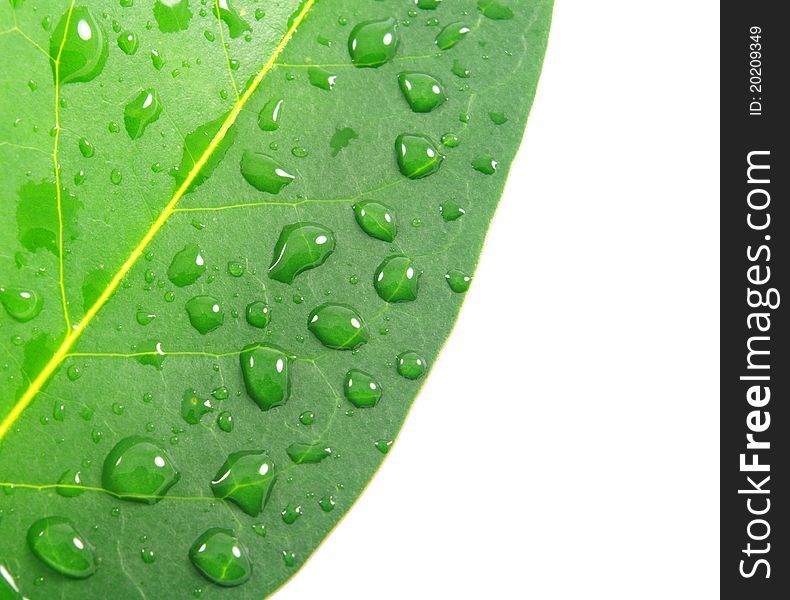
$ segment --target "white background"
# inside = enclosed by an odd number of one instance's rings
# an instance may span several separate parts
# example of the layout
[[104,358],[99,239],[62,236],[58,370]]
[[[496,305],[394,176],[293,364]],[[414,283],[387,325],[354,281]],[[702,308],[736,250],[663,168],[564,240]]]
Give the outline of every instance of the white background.
[[717,1],[557,0],[547,56],[528,130],[459,322],[383,468],[349,515],[275,600],[516,599],[718,599],[718,316],[719,7]]

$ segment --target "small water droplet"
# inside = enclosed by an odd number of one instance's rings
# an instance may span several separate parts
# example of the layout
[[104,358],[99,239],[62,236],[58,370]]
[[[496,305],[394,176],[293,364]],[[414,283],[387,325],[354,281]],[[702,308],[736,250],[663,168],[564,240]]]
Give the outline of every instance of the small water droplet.
[[385,241],[390,242],[394,240],[397,230],[394,212],[391,208],[379,202],[371,200],[359,202],[353,205],[354,214],[357,222],[363,231],[372,237]]
[[195,425],[199,423],[204,415],[213,412],[214,409],[209,400],[200,398],[195,389],[187,389],[182,396],[180,411],[182,417],[188,424]]
[[252,326],[261,329],[265,328],[270,321],[270,310],[268,304],[263,301],[254,301],[247,305],[245,312],[246,320]]
[[390,440],[379,440],[375,442],[374,441],[374,445],[381,453],[386,455],[389,451],[391,447],[393,442]]
[[457,59],[453,63],[451,70],[453,74],[460,78],[465,79],[471,77],[471,70],[462,63]]
[[0,301],[10,317],[19,322],[27,322],[33,319],[41,312],[44,302],[42,298],[34,290],[19,288],[6,288],[0,287]]
[[444,276],[451,290],[457,293],[464,293],[469,289],[471,282],[471,277],[462,271],[455,269],[450,271]]
[[233,418],[231,414],[227,411],[223,411],[218,415],[217,422],[219,429],[229,434],[233,429]]
[[289,503],[281,512],[282,521],[289,525],[295,523],[298,518],[302,516],[303,512],[301,505],[296,505]]
[[478,8],[483,15],[492,20],[508,20],[513,18],[513,13],[511,9],[497,0],[477,0]]
[[440,213],[443,219],[447,222],[451,222],[457,220],[465,214],[465,209],[453,201],[445,201],[440,206]]
[[259,113],[257,122],[261,130],[266,131],[274,131],[279,128],[282,115],[283,99],[280,97],[275,97],[268,100]]
[[495,173],[498,167],[497,161],[492,156],[482,156],[470,162],[475,170],[486,175],[491,175]]
[[308,426],[313,424],[315,420],[315,413],[309,410],[302,413],[299,418],[300,422],[304,425]]
[[79,470],[71,468],[62,473],[58,481],[57,493],[64,497],[75,497],[81,495],[86,490],[82,488],[81,472]]
[[[214,14],[220,18],[228,26],[229,34],[232,39],[238,38],[247,31],[251,31],[251,27],[248,22],[244,20],[236,8],[232,5],[231,0],[218,0],[214,8]],[[217,6],[220,12],[217,15]]]
[[188,0],[156,0],[153,10],[154,16],[161,32],[170,33],[186,30],[192,17],[192,13],[189,8],[188,4]]
[[314,86],[327,91],[331,91],[336,83],[337,75],[334,74],[321,67],[312,66],[308,68],[308,81]]
[[295,464],[311,463],[312,464],[319,463],[332,454],[332,450],[324,444],[318,443],[310,444],[297,442],[289,445],[286,450],[287,454]]
[[158,51],[152,48],[150,55],[153,65],[156,70],[161,71],[165,63],[164,59]]
[[79,149],[82,156],[88,158],[92,157],[95,153],[95,148],[87,138],[81,137],[79,140]]
[[136,34],[130,31],[124,31],[117,37],[117,43],[120,49],[127,55],[132,55],[136,53],[139,48],[139,40]]
[[332,495],[324,495],[319,501],[319,505],[324,512],[330,512],[335,508],[336,502]]
[[116,168],[111,170],[110,177],[110,181],[115,185],[119,185],[122,180],[122,174],[120,170]]

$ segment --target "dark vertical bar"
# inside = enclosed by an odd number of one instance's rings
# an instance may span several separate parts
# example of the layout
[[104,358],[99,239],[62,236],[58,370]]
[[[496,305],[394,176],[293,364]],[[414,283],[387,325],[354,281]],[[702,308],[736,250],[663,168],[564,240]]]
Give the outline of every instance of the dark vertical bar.
[[784,2],[743,0],[723,3],[721,22],[721,571],[722,598],[790,599],[790,536],[787,531],[790,506],[787,492],[790,475],[790,413],[788,343],[788,327],[784,303],[790,299],[780,297],[790,276],[788,241],[790,218],[790,168],[787,149],[790,144],[786,114],[790,108],[788,69],[790,38],[786,31],[786,6]]

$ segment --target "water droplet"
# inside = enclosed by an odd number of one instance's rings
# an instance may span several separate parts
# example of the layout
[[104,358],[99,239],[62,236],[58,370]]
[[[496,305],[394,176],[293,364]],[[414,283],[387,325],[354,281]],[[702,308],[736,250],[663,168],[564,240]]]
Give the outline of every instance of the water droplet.
[[314,86],[327,91],[331,91],[336,83],[337,75],[334,74],[320,67],[312,66],[308,68],[308,81]]
[[384,300],[391,303],[411,301],[416,299],[419,286],[419,279],[422,273],[414,264],[410,258],[403,256],[396,255],[389,257],[382,262],[377,269],[374,276],[374,286],[379,296]]
[[469,289],[471,282],[471,277],[467,274],[459,270],[449,270],[445,277],[445,278],[451,290],[457,293],[464,293]]
[[262,329],[266,327],[270,320],[270,310],[268,305],[262,301],[254,301],[247,305],[245,312],[246,320],[251,326]]
[[233,418],[231,414],[227,411],[223,411],[218,415],[217,422],[218,427],[224,432],[229,433],[233,430]]
[[130,436],[118,442],[105,458],[102,475],[102,483],[104,488],[121,498],[149,504],[157,503],[180,478],[180,474],[166,450],[155,440],[139,436]]
[[140,552],[141,558],[143,562],[147,564],[151,564],[155,562],[156,558],[155,554],[153,550],[149,548],[142,548]]
[[475,170],[486,175],[491,175],[495,173],[498,167],[497,161],[490,156],[482,156],[472,161],[471,164]]
[[219,528],[211,528],[198,537],[190,549],[189,557],[194,566],[209,580],[221,586],[229,587],[241,585],[251,577],[252,568],[247,549],[240,543],[232,530]]
[[438,47],[442,50],[447,50],[452,48],[462,40],[471,30],[468,26],[460,22],[455,22],[447,25],[440,31],[435,41]]
[[111,406],[111,409],[114,414],[119,416],[123,414],[124,410],[124,406],[118,402],[114,402]]
[[260,191],[272,194],[276,194],[293,181],[295,176],[287,172],[278,161],[268,155],[247,150],[242,156],[240,164],[241,174],[248,183]]
[[420,355],[413,351],[406,351],[397,356],[397,370],[400,375],[406,379],[415,380],[420,378],[424,375],[426,368],[426,364],[424,359]]
[[274,131],[278,129],[280,125],[280,121],[282,114],[283,99],[280,97],[273,97],[263,107],[259,113],[257,122],[261,130],[266,131]]
[[156,70],[161,71],[165,63],[163,58],[160,53],[156,50],[152,48],[150,55],[153,65]]
[[309,410],[302,413],[299,418],[300,422],[304,425],[308,426],[313,424],[315,420],[315,413]]
[[381,385],[369,374],[359,369],[352,369],[347,372],[344,384],[344,393],[346,397],[352,404],[358,408],[367,408],[375,406],[381,397],[382,393]]
[[94,548],[78,531],[70,519],[58,516],[52,516],[35,521],[27,531],[27,542],[33,554],[48,566],[64,576],[74,579],[83,579],[92,575],[97,567]]
[[276,477],[275,464],[264,451],[257,450],[253,451],[241,451],[230,454],[225,462],[219,470],[211,483],[211,489],[215,497],[232,501],[247,514],[254,517],[262,512],[271,493]]
[[199,246],[191,243],[185,246],[182,250],[175,254],[168,268],[167,273],[168,278],[175,286],[182,287],[193,284],[206,270],[206,265]]
[[324,512],[330,512],[334,509],[336,502],[332,495],[324,495],[319,501],[319,505]]
[[[214,11],[215,16],[219,16],[225,23],[228,27],[230,37],[234,39],[242,35],[246,31],[252,31],[249,23],[241,17],[239,13],[231,3],[230,0],[217,0]],[[217,5],[219,8],[219,15],[217,15]]]
[[165,33],[177,32],[182,30],[186,30],[192,17],[192,13],[189,9],[188,0],[156,0],[153,11],[159,30]]
[[281,516],[284,522],[289,525],[293,524],[303,513],[301,505],[296,505],[289,503],[281,512]]
[[398,44],[397,21],[393,18],[365,21],[355,26],[350,33],[348,41],[348,50],[353,63],[358,67],[378,67],[389,61],[395,56]]
[[507,122],[509,118],[504,114],[506,113],[493,111],[489,113],[489,117],[493,123],[497,125],[501,125]]
[[434,143],[426,136],[414,134],[401,134],[396,138],[395,147],[398,164],[402,174],[412,179],[422,178],[435,173],[441,165],[444,157],[439,152]]
[[219,140],[215,140],[225,124],[229,115],[225,114],[200,126],[186,136],[181,161],[178,167],[169,172],[175,180],[177,186],[182,186],[189,174],[196,166],[199,157],[205,154],[209,147],[213,143],[213,150],[188,187],[188,191],[192,191],[208,179],[222,160],[229,147],[234,143],[237,129],[235,125],[230,126]]
[[6,288],[0,287],[0,301],[10,317],[19,322],[28,322],[37,316],[41,311],[44,303],[42,298],[33,290],[18,288]]
[[246,389],[248,394],[263,411],[286,403],[290,394],[289,359],[288,355],[278,348],[273,346],[259,344],[246,347],[241,353],[240,362]]
[[181,407],[181,416],[189,424],[194,425],[199,423],[204,415],[213,412],[213,408],[209,400],[198,397],[197,392],[193,389],[187,389],[182,396]]
[[135,314],[136,321],[139,325],[144,326],[149,324],[156,318],[156,314],[144,309],[138,309]]
[[278,281],[289,284],[303,271],[317,267],[323,264],[335,249],[335,240],[334,233],[326,227],[316,223],[305,222],[288,225],[283,228],[275,246],[272,262],[268,271],[269,277]]
[[494,20],[508,20],[513,18],[513,14],[512,10],[497,0],[478,0],[478,7],[481,13],[488,18]]
[[51,61],[54,75],[61,84],[76,82],[87,82],[98,76],[104,67],[108,54],[108,41],[104,30],[98,21],[87,7],[81,6],[63,14],[50,39],[50,56],[55,57],[60,56],[59,64]]
[[255,19],[259,21],[265,17],[265,12],[262,8],[257,8],[255,11],[254,16],[255,14]]
[[216,329],[222,325],[224,321],[224,315],[216,298],[204,295],[194,297],[187,302],[185,306],[191,325],[202,334],[206,334]]
[[440,205],[440,213],[443,219],[447,222],[455,221],[464,215],[466,211],[455,202],[453,201],[446,201]]
[[389,451],[391,447],[393,442],[390,440],[379,440],[375,442],[374,441],[374,445],[381,453],[386,455]]
[[356,203],[352,206],[357,222],[364,232],[372,237],[389,242],[393,241],[397,232],[396,223],[393,210],[389,207],[381,203],[371,200]]
[[81,371],[79,367],[75,365],[70,365],[67,370],[67,376],[70,381],[75,381],[81,377]]
[[143,365],[153,366],[161,371],[166,356],[162,347],[161,342],[155,339],[149,339],[132,346],[133,353],[139,354],[136,358],[139,363]]
[[423,10],[435,10],[439,5],[442,0],[414,0],[415,5],[419,8]]
[[299,443],[292,443],[287,447],[286,451],[288,455],[295,464],[312,463],[319,463],[332,454],[332,450],[324,444],[318,443],[313,444]]
[[297,147],[293,147],[291,151],[292,155],[299,158],[303,158],[307,156],[308,156],[309,153],[307,149],[303,147],[299,146]]
[[457,147],[460,143],[460,139],[456,134],[452,133],[447,133],[441,136],[441,140],[442,144],[448,147],[453,148]]
[[132,139],[137,139],[142,136],[147,127],[158,119],[162,110],[158,95],[154,89],[150,88],[141,92],[133,101],[126,105],[124,112],[124,124],[127,132]]
[[120,49],[127,55],[132,55],[136,53],[139,48],[139,40],[136,34],[130,31],[124,31],[117,37],[117,43]]
[[432,111],[440,106],[446,101],[447,97],[443,85],[437,79],[430,75],[424,73],[414,72],[403,72],[398,75],[398,81],[402,92],[413,112],[422,113],[427,113]]
[[354,308],[344,304],[326,303],[314,309],[308,316],[308,328],[322,344],[330,348],[341,350],[353,350],[367,342],[369,337],[367,326],[361,317]]
[[62,473],[58,481],[58,486],[56,490],[58,494],[64,497],[75,497],[81,495],[86,490],[82,488],[81,472],[76,469],[68,469]]
[[110,177],[110,181],[115,185],[119,185],[122,180],[122,174],[120,170],[116,168],[111,170]]
[[465,79],[471,77],[471,70],[462,63],[457,59],[455,59],[451,70],[453,74],[460,78]]
[[83,157],[89,158],[93,156],[95,152],[95,148],[87,138],[83,137],[79,139],[79,150]]

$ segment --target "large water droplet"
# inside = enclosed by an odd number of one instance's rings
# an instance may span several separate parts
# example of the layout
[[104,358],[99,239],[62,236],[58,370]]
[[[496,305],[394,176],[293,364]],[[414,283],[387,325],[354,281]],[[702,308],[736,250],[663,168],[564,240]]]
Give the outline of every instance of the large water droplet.
[[82,156],[88,158],[92,157],[95,153],[95,148],[91,142],[85,137],[81,137],[78,142],[79,149]]
[[127,132],[132,139],[136,139],[142,136],[147,126],[158,119],[162,110],[158,96],[155,90],[150,88],[143,91],[131,102],[125,107],[124,114],[124,124]]
[[416,72],[403,72],[398,75],[398,80],[400,88],[411,108],[413,112],[422,113],[427,113],[432,111],[443,104],[447,98],[443,85],[435,78],[428,74]]
[[406,379],[415,380],[420,378],[424,375],[426,368],[426,362],[420,355],[413,351],[406,351],[397,356],[397,370],[400,375]]
[[394,240],[397,230],[394,212],[390,207],[376,201],[370,200],[359,202],[353,205],[354,214],[357,222],[364,232],[373,237],[384,241],[391,242]]
[[[104,30],[98,21],[87,7],[81,6],[73,9],[69,18],[69,12],[64,13],[50,39],[50,53],[53,72],[61,84],[90,81],[100,74],[106,62],[108,54],[108,41]],[[61,56],[57,67],[54,59]],[[68,31],[65,30],[68,22]],[[64,33],[66,37],[63,43]]]
[[274,249],[273,258],[268,271],[269,277],[278,281],[289,284],[302,272],[322,265],[333,252],[336,244],[334,233],[327,228],[317,223],[303,222],[285,226],[282,230]]
[[470,28],[461,22],[455,22],[447,25],[441,30],[436,39],[436,43],[441,50],[446,50],[452,48],[462,40],[471,30]]
[[241,585],[248,580],[252,571],[252,567],[247,550],[239,541],[231,529],[211,528],[198,537],[190,549],[189,557],[194,566],[209,580],[221,586],[229,587]]
[[416,300],[419,286],[419,278],[422,272],[416,267],[411,259],[405,256],[396,255],[388,257],[379,265],[374,275],[374,286],[379,296],[384,300],[391,303],[411,301]]
[[187,389],[182,396],[181,409],[181,416],[189,424],[194,425],[199,423],[204,415],[213,412],[213,408],[210,401],[207,399],[200,398],[195,389]]
[[269,99],[260,111],[258,117],[258,124],[261,130],[268,131],[276,131],[279,127],[282,114],[283,99],[280,96]]
[[292,443],[287,447],[286,452],[293,462],[297,464],[310,463],[319,463],[332,454],[332,450],[324,444],[318,443],[309,444],[305,443]]
[[365,21],[355,26],[350,33],[348,41],[348,49],[353,63],[358,67],[378,67],[389,61],[395,56],[398,44],[397,21],[393,18]]
[[295,176],[287,172],[277,160],[268,155],[247,150],[242,156],[240,164],[241,174],[248,183],[260,191],[274,194],[278,193],[295,179]]
[[133,352],[140,354],[136,358],[139,363],[144,365],[153,366],[159,370],[161,370],[166,357],[160,341],[156,339],[150,339],[139,343],[132,347]]
[[0,301],[10,317],[19,322],[26,322],[32,320],[40,313],[43,306],[43,299],[33,290],[18,288],[6,288],[0,287]]
[[230,500],[240,507],[244,512],[253,517],[259,515],[263,510],[270,495],[275,482],[276,472],[274,463],[264,451],[241,451],[230,454],[225,462],[219,470],[211,483],[211,489],[214,495],[218,498]]
[[441,165],[444,157],[440,153],[431,139],[424,135],[412,134],[401,134],[396,138],[395,147],[398,165],[402,174],[412,179],[422,178],[435,173]]
[[182,31],[188,28],[192,15],[188,5],[188,0],[156,0],[153,11],[160,31],[167,33]]
[[488,18],[494,20],[508,20],[513,18],[513,13],[511,9],[497,0],[478,0],[478,7],[481,13]]
[[290,394],[289,359],[288,355],[278,348],[273,346],[258,344],[246,347],[241,353],[240,360],[244,382],[248,394],[263,411],[286,403]]
[[27,541],[30,548],[37,558],[62,575],[74,579],[83,579],[92,575],[97,567],[94,549],[88,540],[78,532],[72,521],[64,517],[52,516],[37,520],[29,528],[27,534]]
[[[217,0],[217,4],[219,8],[219,16],[229,28],[229,34],[231,38],[236,38],[242,35],[247,31],[252,31],[249,23],[241,17],[239,13],[228,0]],[[215,4],[215,17],[217,14]]]
[[352,369],[347,372],[344,384],[344,393],[347,399],[355,406],[359,408],[367,408],[375,406],[381,397],[382,393],[381,385],[369,374],[364,371],[357,369]]
[[168,278],[175,286],[182,287],[193,284],[206,270],[206,265],[199,246],[190,242],[182,250],[175,254],[168,268],[167,273]]
[[189,300],[185,306],[191,325],[202,334],[206,334],[216,329],[222,325],[224,321],[224,315],[216,298],[203,295],[205,296],[197,296]]
[[341,350],[352,350],[366,343],[369,338],[368,329],[362,318],[355,309],[345,304],[325,303],[314,309],[308,316],[308,328],[322,344],[330,348]]
[[168,453],[159,443],[154,440],[140,436],[130,436],[118,442],[105,458],[102,474],[103,487],[119,497],[129,500],[151,504],[157,503],[180,478],[180,474]]

